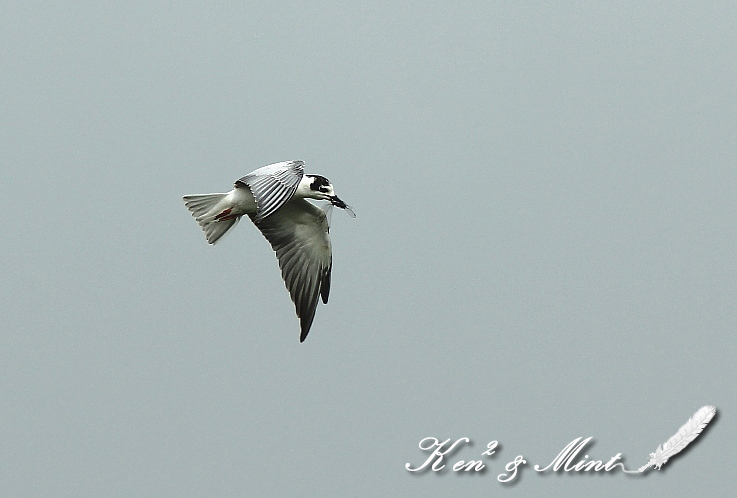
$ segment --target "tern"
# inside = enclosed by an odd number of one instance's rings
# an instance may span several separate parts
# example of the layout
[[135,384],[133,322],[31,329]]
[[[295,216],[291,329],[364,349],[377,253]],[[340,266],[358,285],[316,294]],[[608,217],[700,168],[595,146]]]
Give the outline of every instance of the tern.
[[[208,243],[214,244],[233,228],[243,215],[247,215],[270,243],[277,256],[283,279],[295,306],[301,329],[300,343],[306,339],[313,321],[319,296],[326,305],[330,289],[332,262],[332,251],[326,210],[335,205],[356,217],[350,207],[337,196],[331,183],[324,176],[304,174],[304,161],[287,161],[264,166],[237,180],[231,192],[199,195],[188,195],[183,197],[184,203],[205,233]],[[323,210],[305,199],[325,200],[330,202]]]

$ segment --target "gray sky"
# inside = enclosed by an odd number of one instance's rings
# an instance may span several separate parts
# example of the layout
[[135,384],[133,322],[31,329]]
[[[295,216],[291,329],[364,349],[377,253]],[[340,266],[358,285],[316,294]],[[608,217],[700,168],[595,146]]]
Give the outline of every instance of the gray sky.
[[[733,488],[734,456],[737,199],[737,9],[732,2],[624,3],[556,2],[555,6],[489,2],[347,4],[330,2],[210,2],[208,6],[178,2],[6,2],[0,10],[0,207],[5,216],[0,254],[0,494],[20,496],[260,496],[459,496],[482,493],[516,496],[722,496]],[[181,201],[181,195],[229,190],[233,181],[263,164],[302,158],[308,172],[326,175],[359,217],[333,214],[334,267],[330,305],[319,307],[308,341],[300,345],[298,322],[268,243],[247,220],[219,245],[210,248]],[[701,406],[715,404],[720,414],[691,448],[645,478],[622,475],[536,475],[533,464],[547,465],[573,438],[594,436],[589,456],[606,460],[620,451],[628,468],[637,468]],[[425,437],[473,440],[449,461],[478,459],[490,440],[501,443],[484,474],[408,473],[404,466],[426,460],[417,443]],[[521,454],[529,462],[512,487],[496,482],[506,463]]]

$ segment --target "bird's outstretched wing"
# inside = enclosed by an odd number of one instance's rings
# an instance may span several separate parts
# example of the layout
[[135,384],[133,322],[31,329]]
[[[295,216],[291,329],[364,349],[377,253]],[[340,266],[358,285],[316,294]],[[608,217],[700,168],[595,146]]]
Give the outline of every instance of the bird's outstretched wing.
[[332,260],[328,221],[323,210],[303,199],[294,199],[269,217],[259,220],[255,214],[251,216],[252,220],[270,243],[277,256],[284,281],[294,303],[301,327],[300,343],[305,340],[313,321],[319,297],[327,304],[330,287]]
[[272,214],[287,203],[293,196],[304,174],[304,161],[286,161],[265,166],[254,171],[236,181],[236,186],[241,184],[249,187],[257,203],[257,212],[254,220],[262,220]]

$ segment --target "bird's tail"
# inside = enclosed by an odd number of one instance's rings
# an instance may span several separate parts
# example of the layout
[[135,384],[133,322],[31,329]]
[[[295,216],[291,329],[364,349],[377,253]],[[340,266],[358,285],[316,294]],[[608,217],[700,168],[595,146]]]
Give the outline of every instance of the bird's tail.
[[213,193],[215,194],[192,195],[184,196],[183,198],[185,205],[191,212],[205,233],[208,243],[214,244],[234,227],[235,227],[240,219],[240,216],[228,216],[229,212],[229,204],[226,199],[229,195],[226,193]]

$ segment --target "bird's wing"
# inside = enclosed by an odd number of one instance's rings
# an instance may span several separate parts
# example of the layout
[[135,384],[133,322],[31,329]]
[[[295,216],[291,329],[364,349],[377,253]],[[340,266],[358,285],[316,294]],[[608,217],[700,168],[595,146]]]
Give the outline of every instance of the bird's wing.
[[272,214],[287,203],[293,196],[304,174],[304,161],[288,161],[273,164],[260,168],[237,180],[235,185],[242,184],[249,187],[257,203],[257,212],[254,219],[261,220]]
[[328,222],[323,210],[303,199],[294,199],[272,215],[262,220],[256,219],[256,215],[251,216],[255,224],[270,243],[277,256],[284,281],[296,308],[296,313],[300,320],[301,330],[300,342],[304,342],[313,321],[319,297],[327,304],[330,286],[332,261]]

